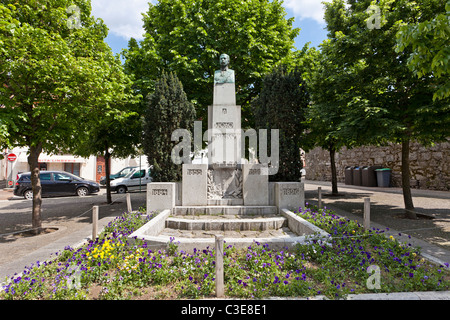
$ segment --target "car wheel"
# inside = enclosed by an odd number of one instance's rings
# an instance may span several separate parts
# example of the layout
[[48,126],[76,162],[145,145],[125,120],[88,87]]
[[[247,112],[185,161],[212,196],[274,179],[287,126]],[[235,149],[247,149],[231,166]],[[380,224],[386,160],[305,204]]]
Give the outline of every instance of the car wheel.
[[23,195],[25,199],[30,200],[34,199],[33,198],[33,194],[32,190],[26,190]]
[[127,188],[124,186],[119,186],[117,189],[117,193],[119,194],[123,194],[127,192]]
[[88,195],[89,192],[87,188],[85,187],[81,187],[77,189],[77,195],[81,197],[83,197],[87,195]]

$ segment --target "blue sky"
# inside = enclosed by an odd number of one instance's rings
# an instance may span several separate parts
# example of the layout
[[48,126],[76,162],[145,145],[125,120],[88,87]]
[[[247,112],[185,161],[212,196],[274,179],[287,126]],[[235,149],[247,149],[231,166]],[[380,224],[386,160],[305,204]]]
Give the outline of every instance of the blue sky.
[[[105,41],[110,45],[114,53],[120,53],[122,48],[126,48],[129,38],[133,37],[139,40],[142,39],[142,22],[141,13],[147,10],[149,1],[155,3],[157,0],[91,0],[92,6],[92,13],[94,17],[103,19],[109,29],[109,34]],[[287,18],[294,17],[295,19],[294,27],[300,27],[301,31],[295,42],[297,49],[301,49],[306,42],[311,42],[311,46],[318,46],[326,37],[325,24],[323,20],[323,7],[320,0],[285,0],[284,4],[287,14]]]

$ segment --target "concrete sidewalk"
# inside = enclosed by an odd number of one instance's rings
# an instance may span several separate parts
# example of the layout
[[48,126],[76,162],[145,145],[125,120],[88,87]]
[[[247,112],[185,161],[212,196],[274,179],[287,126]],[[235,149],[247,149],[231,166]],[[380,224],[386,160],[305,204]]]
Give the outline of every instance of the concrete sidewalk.
[[13,192],[13,188],[7,188],[3,189],[0,189],[0,201],[4,200],[8,200],[14,196]]

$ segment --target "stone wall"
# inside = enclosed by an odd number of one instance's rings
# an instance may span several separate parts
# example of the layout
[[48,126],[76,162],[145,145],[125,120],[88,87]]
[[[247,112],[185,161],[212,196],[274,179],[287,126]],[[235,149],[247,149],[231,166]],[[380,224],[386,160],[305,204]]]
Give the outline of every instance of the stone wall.
[[[425,147],[417,143],[411,143],[410,152],[411,186],[414,188],[450,191],[450,139],[446,142],[437,144],[432,147]],[[401,187],[401,145],[397,144],[392,144],[383,147],[367,146],[351,149],[343,148],[340,152],[336,153],[336,164],[338,179],[339,182],[344,182],[345,172],[345,166],[363,166],[380,165],[386,168],[392,169],[391,182],[391,186],[396,187]],[[329,152],[320,148],[315,148],[306,154],[306,179],[312,180],[331,181],[331,173]]]

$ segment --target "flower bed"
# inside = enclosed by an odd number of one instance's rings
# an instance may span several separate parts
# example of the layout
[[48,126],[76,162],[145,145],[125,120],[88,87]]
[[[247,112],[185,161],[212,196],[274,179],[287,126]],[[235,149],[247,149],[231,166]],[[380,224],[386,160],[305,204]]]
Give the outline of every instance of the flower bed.
[[[267,244],[256,243],[243,250],[225,244],[224,257],[225,296],[252,298],[271,296],[294,296],[309,297],[321,294],[331,298],[339,298],[351,293],[450,290],[450,276],[446,266],[436,266],[423,259],[419,250],[384,235],[384,230],[365,231],[355,222],[338,217],[330,211],[308,208],[295,213],[330,233],[331,239],[328,244],[315,240],[309,245],[298,245],[290,250],[271,250]],[[190,254],[177,249],[176,241],[172,241],[168,250],[154,250],[145,243],[136,240],[130,245],[126,237],[155,216],[138,213],[126,213],[108,225],[98,238],[77,249],[67,248],[57,255],[56,259],[26,268],[20,276],[13,276],[0,294],[0,299],[80,299],[193,298],[210,297],[214,295],[215,253],[213,249],[195,250]]]

